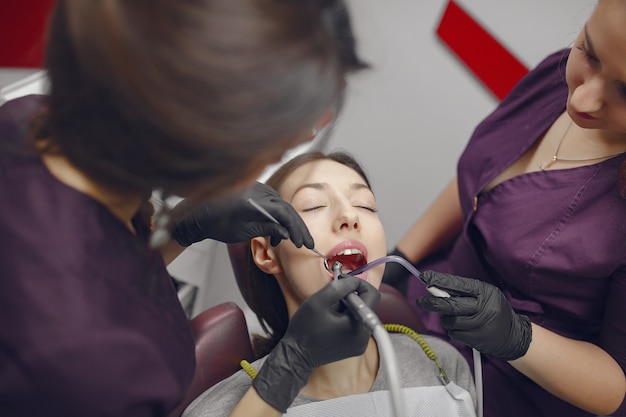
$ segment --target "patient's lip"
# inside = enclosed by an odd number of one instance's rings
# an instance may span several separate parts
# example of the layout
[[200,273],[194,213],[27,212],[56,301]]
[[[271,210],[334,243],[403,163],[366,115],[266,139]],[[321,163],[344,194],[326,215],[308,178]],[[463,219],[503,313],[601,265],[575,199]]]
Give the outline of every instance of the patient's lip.
[[[329,258],[334,256],[343,251],[347,249],[358,249],[362,253],[363,257],[367,260],[367,249],[364,244],[359,241],[355,240],[348,240],[340,243],[334,247],[325,255]],[[333,265],[328,265],[331,266]]]
[[595,117],[594,117],[588,114],[589,113],[581,112],[577,112],[576,114],[580,117],[587,120],[592,120],[597,118]]

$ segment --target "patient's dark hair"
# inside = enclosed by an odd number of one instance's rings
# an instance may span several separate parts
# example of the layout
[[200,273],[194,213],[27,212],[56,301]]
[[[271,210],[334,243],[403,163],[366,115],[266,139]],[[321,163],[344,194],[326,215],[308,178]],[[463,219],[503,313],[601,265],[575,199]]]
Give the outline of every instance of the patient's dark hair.
[[220,194],[268,163],[278,159],[285,150],[307,139],[309,132],[338,96],[348,72],[366,67],[357,56],[347,8],[342,0],[58,0],[50,20],[45,65],[50,83],[47,105],[38,122],[35,137],[44,147],[44,152],[63,154],[77,167],[96,181],[123,192],[148,192],[161,187],[166,193],[183,194],[202,185],[206,197]]
[[[255,335],[253,339],[253,349],[257,357],[264,356],[275,346],[285,333],[289,320],[285,299],[275,277],[260,270],[255,264],[249,242],[245,248],[245,267],[237,277],[238,284],[244,299],[251,309],[256,315],[267,336]],[[302,154],[284,164],[268,179],[267,184],[278,190],[294,170],[310,162],[328,160],[337,162],[352,169],[359,174],[371,189],[370,183],[364,171],[357,161],[348,153],[342,151],[326,154],[319,152],[310,152]]]

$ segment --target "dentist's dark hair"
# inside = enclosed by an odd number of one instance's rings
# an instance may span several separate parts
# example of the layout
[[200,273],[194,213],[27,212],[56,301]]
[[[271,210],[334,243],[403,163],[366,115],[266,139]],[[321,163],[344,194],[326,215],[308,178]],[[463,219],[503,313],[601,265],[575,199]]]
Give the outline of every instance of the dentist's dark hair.
[[[266,335],[254,335],[252,342],[255,355],[259,357],[268,354],[285,334],[289,320],[285,299],[275,277],[260,270],[255,264],[249,242],[245,246],[245,259],[243,268],[237,268],[236,275],[237,283],[244,299],[250,308],[256,315]],[[267,180],[267,184],[278,190],[289,176],[297,169],[311,162],[328,160],[337,162],[352,169],[362,177],[367,186],[371,188],[368,178],[360,164],[349,153],[341,151],[325,154],[321,152],[313,151],[299,155],[284,164]]]
[[39,117],[35,136],[44,152],[63,154],[75,166],[99,183],[123,192],[148,194],[158,187],[165,192],[182,195],[201,188],[205,197],[217,196],[279,158],[285,150],[308,139],[311,130],[337,97],[348,73],[366,67],[357,55],[348,13],[344,1],[297,0],[108,0],[104,1],[58,0],[50,20],[45,65],[50,84],[46,108]]

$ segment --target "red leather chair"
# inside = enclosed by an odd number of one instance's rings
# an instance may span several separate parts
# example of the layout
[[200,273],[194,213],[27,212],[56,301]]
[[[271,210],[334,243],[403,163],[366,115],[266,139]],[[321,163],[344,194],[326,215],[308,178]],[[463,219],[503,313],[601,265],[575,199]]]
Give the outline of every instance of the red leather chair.
[[241,369],[239,363],[242,359],[253,361],[254,357],[244,313],[234,302],[228,302],[213,307],[206,310],[191,320],[191,326],[195,341],[196,371],[187,395],[183,401],[170,416],[179,417],[188,405],[203,392],[216,383],[226,378]]
[[[407,326],[419,333],[425,333],[426,330],[421,320],[404,296],[394,288],[386,284],[381,284],[379,289],[381,293],[381,299],[377,308],[376,313],[384,324],[399,324]],[[236,281],[244,299],[246,299],[245,289],[241,284],[241,277],[246,274],[245,257],[246,251],[250,250],[247,242],[242,243],[230,244],[227,246]]]
[[381,293],[381,298],[376,310],[376,313],[383,324],[398,324],[406,326],[418,333],[425,334],[426,330],[420,318],[415,312],[405,297],[397,290],[393,287],[382,282],[379,290]]

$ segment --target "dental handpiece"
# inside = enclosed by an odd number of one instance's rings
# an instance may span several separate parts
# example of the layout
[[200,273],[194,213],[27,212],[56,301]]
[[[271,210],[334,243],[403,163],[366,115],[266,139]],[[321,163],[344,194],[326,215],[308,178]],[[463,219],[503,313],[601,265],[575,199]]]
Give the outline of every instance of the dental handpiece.
[[[355,317],[361,321],[368,328],[373,331],[378,326],[382,326],[381,322],[377,316],[361,298],[357,294],[352,292],[343,299],[345,304]],[[334,280],[338,280],[342,272],[341,268],[344,265],[339,261],[335,261],[332,266],[332,269]]]
[[[276,224],[281,225],[280,222],[259,204],[251,198],[246,201],[269,220]],[[308,248],[313,252],[321,257],[322,257],[324,266],[328,271],[329,269],[328,262],[328,258],[316,249],[314,248]]]

